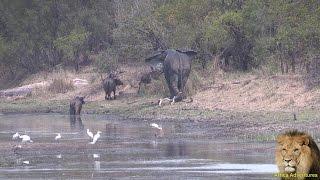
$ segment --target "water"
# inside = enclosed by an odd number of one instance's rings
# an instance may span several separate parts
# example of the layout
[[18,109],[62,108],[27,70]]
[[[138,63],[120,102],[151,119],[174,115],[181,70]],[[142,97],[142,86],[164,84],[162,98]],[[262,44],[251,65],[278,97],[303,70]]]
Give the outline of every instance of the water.
[[[55,114],[9,114],[0,116],[0,179],[24,178],[35,179],[53,178],[64,179],[196,179],[274,179],[273,174],[278,171],[274,163],[274,142],[260,142],[250,139],[240,141],[237,136],[227,137],[217,124],[205,122],[182,122],[143,120],[126,120],[111,116],[102,116],[86,115],[79,119],[71,119],[67,116]],[[12,140],[12,135],[16,132],[28,134],[34,142],[25,144]],[[95,133],[99,130],[102,131],[101,137],[95,145],[88,144],[90,140],[86,133],[87,128]],[[151,128],[150,123],[159,123],[163,128],[163,132]],[[54,140],[56,133],[61,133],[62,138],[58,142]],[[19,144],[23,145],[21,149],[15,147]]]

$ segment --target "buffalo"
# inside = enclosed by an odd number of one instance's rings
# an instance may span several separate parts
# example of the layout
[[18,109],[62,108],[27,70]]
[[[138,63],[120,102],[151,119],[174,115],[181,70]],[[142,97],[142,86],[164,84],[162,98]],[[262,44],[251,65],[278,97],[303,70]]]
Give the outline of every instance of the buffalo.
[[105,100],[110,100],[112,99],[111,96],[112,91],[114,95],[113,98],[114,99],[116,99],[116,86],[123,85],[123,82],[119,79],[113,74],[110,74],[107,78],[103,80],[102,85],[103,83],[103,88],[105,92],[106,96],[105,94]]
[[70,100],[70,110],[69,108],[70,115],[80,115],[81,109],[82,109],[82,105],[85,104],[84,97],[82,97],[76,96],[74,99]]

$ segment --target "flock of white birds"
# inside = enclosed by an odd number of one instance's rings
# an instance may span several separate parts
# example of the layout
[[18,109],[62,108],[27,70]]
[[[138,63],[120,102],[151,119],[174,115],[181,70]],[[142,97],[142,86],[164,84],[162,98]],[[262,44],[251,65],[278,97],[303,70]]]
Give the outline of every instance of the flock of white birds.
[[[15,140],[19,138],[20,138],[22,143],[30,142],[31,143],[33,142],[30,137],[31,136],[25,135],[27,134],[21,135],[17,132],[14,134],[13,133],[12,139]],[[95,144],[100,137],[101,131],[97,131],[97,132],[94,136],[93,134],[88,128],[87,130],[87,134],[90,138],[91,142],[88,143],[91,144]],[[57,134],[54,139],[57,141],[59,141],[62,137],[60,133],[57,133]]]
[[[90,138],[91,142],[88,143],[91,144],[95,144],[100,137],[102,132],[98,130],[96,134],[95,135],[88,129],[86,130],[87,134]],[[30,137],[31,136],[25,135],[27,134],[21,135],[17,132],[14,135],[13,133],[12,139],[15,140],[19,138],[20,138],[22,143],[30,142],[31,143],[33,142]],[[150,124],[151,127],[159,130],[162,131],[162,127],[159,125],[155,123]],[[57,141],[59,141],[62,137],[60,133],[57,133],[57,134],[54,139]]]
[[[95,135],[88,129],[86,131],[87,134],[90,138],[91,142],[88,143],[91,144],[95,144],[97,142],[101,135],[100,135],[102,132],[98,130]],[[25,135],[27,134],[21,135],[17,132],[14,135],[13,133],[12,139],[15,140],[19,138],[20,138],[22,143],[26,143],[28,142],[33,143],[33,142],[30,137],[31,136]],[[150,124],[151,127],[156,129],[162,131],[162,127],[159,125],[155,123]],[[54,138],[55,141],[59,141],[62,137],[60,133],[56,133],[56,136]],[[101,156],[98,154],[93,154],[93,158],[98,158]],[[24,161],[21,163],[29,165],[28,164],[31,162],[27,161]],[[22,147],[23,146],[19,145],[15,147],[21,149]],[[55,156],[58,158],[60,158],[62,157],[60,153],[59,155]]]

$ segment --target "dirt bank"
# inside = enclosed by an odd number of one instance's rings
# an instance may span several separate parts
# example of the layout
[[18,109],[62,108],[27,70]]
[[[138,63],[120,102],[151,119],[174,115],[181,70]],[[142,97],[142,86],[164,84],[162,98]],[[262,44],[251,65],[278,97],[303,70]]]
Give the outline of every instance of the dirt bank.
[[62,93],[53,93],[48,90],[47,86],[43,87],[37,87],[30,96],[18,98],[2,98],[0,102],[0,112],[4,113],[9,112],[19,113],[48,112],[68,113],[68,103],[69,99],[77,95],[86,96],[86,103],[83,108],[83,113],[114,114],[132,118],[150,118],[169,119],[192,120],[229,119],[239,115],[248,118],[266,119],[262,117],[285,120],[292,119],[294,112],[301,121],[312,121],[318,117],[320,106],[320,89],[306,90],[302,77],[297,75],[290,75],[264,76],[252,73],[240,74],[234,74],[214,73],[209,70],[195,74],[198,78],[190,77],[188,88],[193,87],[189,84],[197,83],[201,85],[197,91],[193,90],[188,91],[192,93],[193,103],[178,103],[174,105],[165,104],[162,108],[157,105],[158,99],[164,97],[166,93],[166,86],[163,78],[153,82],[145,88],[145,93],[141,95],[137,94],[139,80],[141,73],[149,70],[147,66],[132,66],[126,65],[121,68],[122,73],[118,76],[124,81],[124,85],[118,88],[119,95],[117,100],[107,101],[104,100],[104,93],[101,86],[101,79],[100,74],[94,73],[93,69],[88,68],[77,74],[71,72],[61,71],[45,75],[40,73],[26,79],[20,86],[44,82],[52,82],[53,79],[62,78],[66,81],[73,83],[74,88]]

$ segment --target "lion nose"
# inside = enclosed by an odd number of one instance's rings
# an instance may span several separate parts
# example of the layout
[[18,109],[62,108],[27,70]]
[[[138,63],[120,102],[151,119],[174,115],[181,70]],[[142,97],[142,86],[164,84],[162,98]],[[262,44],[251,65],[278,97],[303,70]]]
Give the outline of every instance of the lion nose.
[[292,160],[290,159],[285,159],[284,161],[287,163],[288,163]]

